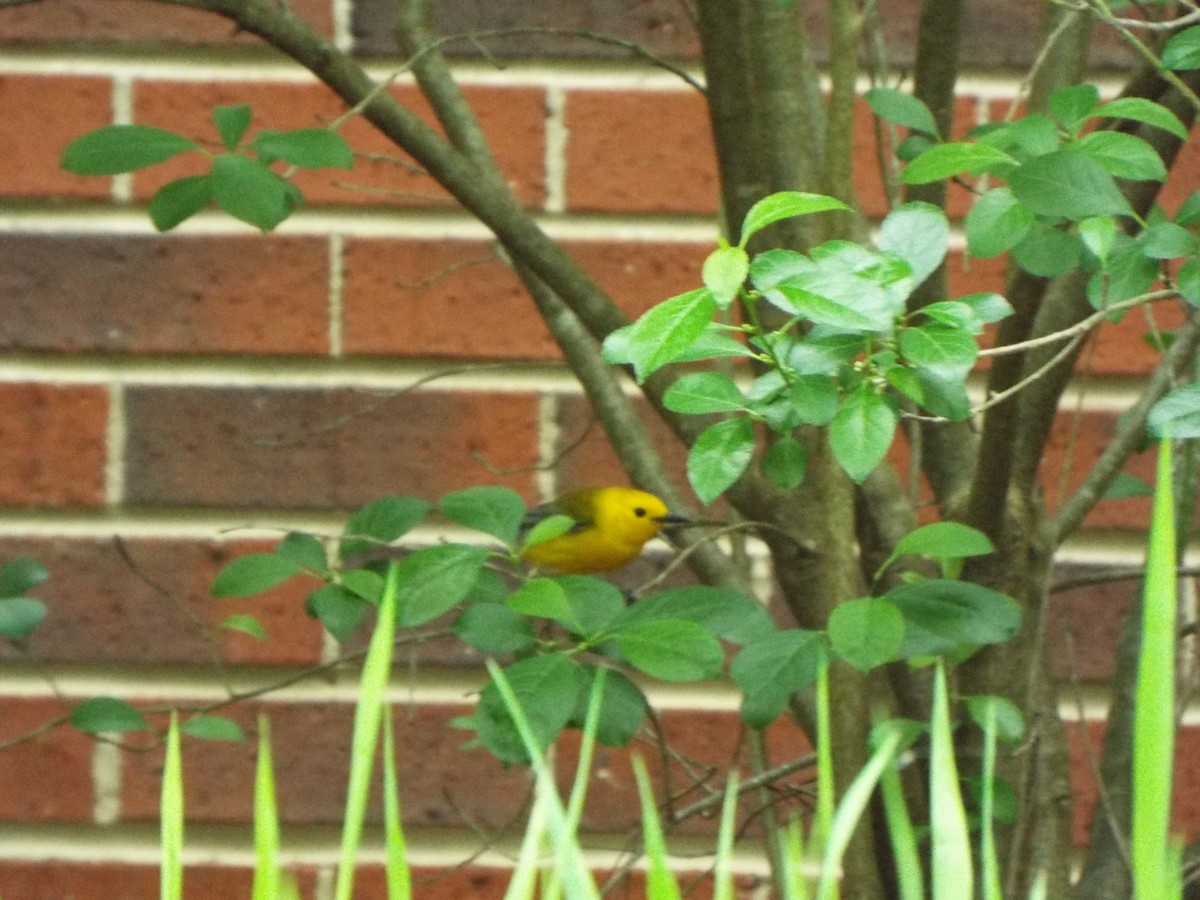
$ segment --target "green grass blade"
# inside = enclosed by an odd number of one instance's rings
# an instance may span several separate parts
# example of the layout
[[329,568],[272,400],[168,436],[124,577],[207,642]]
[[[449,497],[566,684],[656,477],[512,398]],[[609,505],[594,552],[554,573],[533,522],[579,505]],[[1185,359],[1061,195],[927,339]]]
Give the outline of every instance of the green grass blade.
[[931,875],[933,900],[971,900],[974,894],[974,872],[967,819],[960,790],[949,711],[949,698],[944,663],[940,660],[936,663],[930,741],[930,785]]
[[530,759],[536,780],[537,802],[543,805],[546,818],[546,829],[555,852],[557,867],[567,897],[571,900],[600,900],[600,895],[588,871],[576,838],[568,826],[567,815],[559,798],[553,776],[521,705],[500,666],[491,659],[487,659],[487,669],[511,717]]
[[682,900],[679,884],[669,866],[666,844],[655,802],[648,772],[643,759],[636,754],[632,760],[641,806],[643,838],[648,865],[647,878],[647,897],[651,900]]
[[180,735],[177,712],[172,711],[166,741],[163,780],[160,802],[160,837],[161,845],[160,900],[182,900],[183,880],[182,856],[184,833],[184,799]]
[[809,875],[803,837],[803,827],[799,819],[793,818],[788,824],[785,837],[786,843],[787,873],[784,882],[785,900],[809,900]]
[[277,809],[269,720],[265,713],[258,716],[259,739],[255,781],[254,836],[256,862],[255,866],[252,895],[253,900],[277,900],[280,889],[279,866],[280,828]]
[[1030,888],[1029,900],[1046,900],[1048,888],[1047,876],[1045,870],[1039,870],[1036,874]]
[[894,728],[881,739],[878,746],[846,791],[838,806],[823,854],[820,879],[816,893],[817,900],[828,900],[835,895],[842,859],[850,840],[864,813],[876,786],[884,772],[890,767],[903,740],[903,734],[899,728]]
[[384,746],[383,771],[385,846],[385,866],[388,900],[411,900],[411,873],[407,862],[405,837],[403,831],[398,775],[396,769],[393,718],[390,705],[383,704],[383,740]]
[[1154,900],[1167,896],[1171,877],[1167,871],[1174,737],[1177,611],[1176,558],[1176,533],[1173,496],[1171,442],[1168,436],[1160,444],[1143,597],[1142,635],[1134,713],[1133,792],[1131,856],[1134,895],[1137,900]]
[[334,893],[335,900],[351,900],[356,858],[361,839],[370,786],[371,774],[378,739],[385,693],[390,679],[394,639],[399,568],[393,562],[389,567],[375,627],[364,663],[353,729],[349,779],[340,858]]
[[981,811],[980,861],[982,869],[982,894],[985,900],[1003,900],[995,841],[994,822],[994,783],[997,737],[996,704],[994,698],[986,698],[985,705]]
[[827,840],[833,826],[836,799],[831,731],[831,716],[829,696],[828,656],[822,651],[819,662],[816,684],[817,720],[817,801],[816,818],[809,844],[809,851],[816,856],[823,856]]
[[537,794],[534,800],[526,826],[520,851],[505,893],[505,900],[532,900],[535,894],[538,878],[542,849],[546,835],[546,805]]
[[916,834],[910,817],[898,768],[894,761],[884,771],[881,777],[880,788],[888,831],[892,846],[897,878],[897,886],[900,900],[925,900],[925,883]]
[[731,769],[729,775],[722,806],[715,860],[713,900],[734,900],[734,885],[732,868],[738,799],[738,772]]

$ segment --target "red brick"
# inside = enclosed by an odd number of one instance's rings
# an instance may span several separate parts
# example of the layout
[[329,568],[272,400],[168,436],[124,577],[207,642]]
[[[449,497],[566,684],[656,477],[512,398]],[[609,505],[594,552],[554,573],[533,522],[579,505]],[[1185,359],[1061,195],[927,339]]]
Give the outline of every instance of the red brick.
[[[87,132],[111,123],[111,83],[108,79],[70,76],[38,76],[0,75],[0,119],[6,124],[0,131],[0,159],[5,160],[0,172],[0,196],[15,197],[103,198],[108,196],[111,186],[110,178],[71,175],[60,168],[59,161],[63,150],[69,142]],[[5,22],[12,10],[6,10],[0,21]]]
[[[260,44],[257,37],[237,29],[225,18],[180,7],[144,3],[139,0],[44,0],[38,3],[5,11],[0,20],[0,42],[14,44],[72,43],[109,44],[153,44],[160,50],[163,43],[187,45],[226,44]],[[295,0],[287,8],[327,36],[332,34],[332,17],[329,0]]]
[[0,384],[0,503],[12,506],[96,506],[104,503],[107,397],[104,389],[87,386],[60,386],[45,384]]
[[[1048,647],[1047,658],[1056,677],[1064,680],[1086,682],[1105,682],[1114,674],[1116,646],[1126,617],[1140,587],[1138,579],[1088,585],[1050,594],[1047,604],[1046,638]],[[1094,567],[1060,565],[1055,567],[1055,581],[1102,574],[1105,570]]]
[[388,493],[410,493],[433,499],[450,490],[481,483],[506,483],[531,498],[537,439],[537,400],[527,395],[426,391],[397,393],[390,397],[341,391],[137,388],[127,392],[127,492],[130,502],[152,506],[181,505],[322,509],[354,507]]
[[288,237],[175,237],[171,238],[75,236],[69,240],[56,236],[16,235],[0,240],[0,293],[13,313],[0,324],[0,345],[6,349],[74,352],[320,354],[328,352],[328,249],[320,239]]
[[[90,822],[94,803],[91,773],[92,740],[71,727],[58,727],[0,750],[0,776],[6,788],[0,793],[0,821],[16,823],[53,821]],[[62,702],[51,699],[22,699],[9,697],[2,700],[3,714],[0,718],[0,745],[23,737],[69,712]]]
[[[493,245],[481,241],[351,240],[346,244],[345,321],[345,348],[348,353],[377,353],[454,358],[559,359],[561,355],[514,272],[494,253]],[[632,318],[655,303],[700,284],[700,268],[712,245],[568,242],[563,247]]]
[[[345,112],[345,103],[324,85],[257,82],[139,82],[135,88],[135,118],[139,123],[166,127],[208,143],[217,140],[210,113],[215,105],[250,103],[255,117],[248,135],[252,136],[259,128],[288,129],[321,126]],[[414,163],[362,119],[355,117],[340,130],[356,153],[382,155],[398,161],[357,159],[353,170],[298,171],[293,179],[310,203],[382,206],[450,206],[453,202],[431,177],[411,170]],[[544,95],[539,89],[525,88],[471,87],[463,92],[476,114],[503,173],[521,202],[536,206],[544,198]],[[202,156],[190,154],[136,176],[135,195],[143,199],[171,178],[206,171]],[[394,89],[395,96],[431,123],[434,117],[414,86],[407,86]]]
[[[116,863],[89,863],[74,861],[7,861],[0,861],[0,895],[24,900],[143,900],[157,895],[159,888],[159,871],[157,866]],[[187,865],[184,871],[184,900],[204,900],[215,897],[249,897],[253,873],[248,869],[229,868],[210,865]]]
[[[316,584],[315,580],[298,579],[260,595],[247,599],[216,601],[210,592],[217,571],[238,555],[268,548],[262,543],[137,539],[123,541],[128,561],[114,540],[60,539],[6,539],[0,543],[0,560],[26,556],[39,560],[50,572],[49,580],[33,592],[47,604],[47,616],[27,645],[28,658],[42,662],[209,665],[216,650],[226,664],[311,665],[318,661],[321,645],[320,626],[303,611],[306,595]],[[213,627],[235,612],[256,616],[269,636],[265,643],[240,632],[221,630],[214,635],[215,647],[206,642],[200,623]],[[0,643],[0,659],[17,655]]]
[[691,91],[651,91],[581,90],[568,93],[565,114],[570,137],[567,150],[567,198],[570,211],[642,213],[716,213],[719,193],[712,139],[703,96]]

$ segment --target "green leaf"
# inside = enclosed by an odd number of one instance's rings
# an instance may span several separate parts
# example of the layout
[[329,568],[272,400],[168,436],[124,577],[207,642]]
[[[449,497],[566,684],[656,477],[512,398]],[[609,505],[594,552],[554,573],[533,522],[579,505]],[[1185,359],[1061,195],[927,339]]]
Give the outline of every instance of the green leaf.
[[919,383],[922,397],[920,404],[930,414],[943,417],[952,421],[963,421],[970,415],[970,400],[965,389],[965,382],[961,379],[945,379],[924,368],[916,368],[911,370]]
[[768,479],[776,486],[783,490],[790,490],[802,483],[806,472],[807,454],[805,447],[794,438],[786,434],[778,437],[773,441],[763,459],[763,470]]
[[905,622],[899,610],[888,600],[867,597],[839,603],[829,615],[827,630],[833,651],[850,665],[862,672],[867,672],[892,660],[900,648],[904,638]]
[[516,492],[506,487],[486,485],[472,487],[443,496],[438,505],[442,514],[461,525],[496,537],[508,547],[516,542],[526,512],[524,502]]
[[1184,263],[1176,275],[1176,286],[1184,299],[1193,306],[1200,306],[1200,258],[1193,258]]
[[64,150],[61,159],[61,167],[77,175],[109,175],[130,172],[165,161],[183,152],[200,149],[193,141],[167,130],[143,125],[115,125],[105,127],[84,135],[71,142]]
[[904,584],[890,590],[885,596],[900,610],[906,621],[905,637],[900,656],[906,658],[953,654],[971,646],[1003,642],[1013,637],[1020,628],[1021,610],[1018,604],[1008,596],[975,583],[938,579],[931,579]]
[[991,258],[1012,248],[1022,239],[1034,221],[1034,214],[1018,202],[1010,189],[1005,186],[989,190],[977,199],[965,218],[965,227],[969,253],[976,258]]
[[1200,245],[1192,232],[1172,222],[1165,221],[1148,225],[1138,237],[1137,241],[1145,255],[1151,259],[1166,260],[1193,256],[1200,249]]
[[589,638],[607,628],[620,617],[626,608],[627,599],[624,593],[610,582],[598,577],[583,575],[562,575],[552,579],[565,594],[570,610],[563,622],[574,632]]
[[[647,717],[648,703],[640,688],[623,673],[613,668],[606,672],[603,697],[596,734],[597,743],[615,748],[624,746],[631,740]],[[570,721],[570,725],[582,728],[586,718],[588,700],[597,669],[591,665],[583,668],[585,682],[578,696],[578,703]]]
[[983,324],[990,324],[1001,320],[1013,314],[1013,308],[1003,296],[995,293],[982,292],[957,298],[957,302],[968,305]]
[[563,514],[553,514],[539,521],[525,534],[521,547],[522,551],[538,544],[558,537],[568,533],[578,525],[577,521],[570,516]]
[[384,577],[376,571],[369,569],[350,569],[343,572],[341,576],[341,585],[356,596],[376,606],[380,604],[385,583]]
[[1105,269],[1094,274],[1089,282],[1087,290],[1089,300],[1098,309],[1110,304],[1135,297],[1147,291],[1159,276],[1158,264],[1143,253],[1139,244],[1122,232],[1118,232]]
[[707,257],[702,268],[702,279],[704,284],[711,292],[718,306],[723,309],[728,309],[737,297],[749,271],[749,258],[745,250],[739,246],[721,246]]
[[753,456],[755,445],[754,429],[749,420],[743,417],[722,420],[709,427],[699,435],[688,454],[687,467],[689,481],[702,503],[710,503],[736,482],[746,470]]
[[1176,223],[1182,225],[1192,225],[1200,223],[1200,189],[1189,195],[1180,206],[1176,214],[1175,219]]
[[878,87],[868,90],[863,96],[868,105],[878,117],[914,131],[937,137],[938,132],[934,117],[923,101],[909,94],[893,88]]
[[[544,749],[550,746],[569,721],[578,704],[578,697],[586,680],[579,666],[560,653],[525,659],[505,668],[504,673],[530,726],[539,747]],[[494,683],[490,683],[483,691],[473,719],[480,741],[498,760],[505,764],[526,763],[529,759],[512,719]]]
[[698,372],[684,375],[671,384],[663,396],[663,405],[672,411],[693,414],[746,412],[747,402],[740,389],[729,376],[715,372]]
[[88,734],[117,733],[145,730],[149,727],[142,714],[134,707],[125,701],[109,697],[96,697],[81,702],[70,712],[69,721],[74,727]]
[[745,646],[731,664],[730,675],[743,692],[741,711],[742,719],[753,728],[765,728],[782,714],[792,694],[810,687],[816,680],[819,662],[824,652],[826,640],[823,633],[794,629],[764,635]]
[[1145,496],[1152,496],[1154,492],[1153,487],[1143,480],[1130,474],[1122,472],[1116,475],[1102,495],[1101,500],[1124,499]]
[[329,167],[350,169],[354,162],[353,152],[341,134],[325,128],[306,128],[283,132],[265,130],[256,135],[252,146],[264,163],[282,160],[298,167],[311,169]]
[[273,553],[252,553],[232,561],[219,572],[212,587],[212,595],[219,598],[248,597],[265,591],[303,572],[302,567],[292,560]]
[[1117,231],[1117,224],[1111,216],[1098,216],[1084,219],[1079,222],[1078,229],[1080,238],[1083,244],[1100,262],[1102,267],[1106,264],[1108,256],[1115,242]]
[[611,333],[604,341],[604,356],[607,362],[632,365],[639,384],[654,371],[682,355],[710,324],[716,308],[715,298],[709,289],[701,288],[669,299],[651,308],[634,323]]
[[167,183],[155,192],[149,204],[148,211],[152,222],[158,231],[168,231],[202,210],[212,198],[212,187],[211,176],[207,174],[180,178]]
[[211,179],[212,195],[217,206],[235,218],[266,231],[273,229],[290,215],[294,207],[293,198],[287,184],[260,161],[234,154],[219,155],[213,160]]
[[958,559],[984,555],[994,552],[994,546],[984,533],[972,527],[953,521],[941,521],[922,526],[908,533],[897,544],[892,555],[893,559],[906,554],[921,555],[936,559]]
[[523,583],[508,597],[507,606],[512,610],[522,615],[553,619],[559,621],[569,621],[571,609],[566,592],[557,582],[550,578],[534,578]]
[[837,389],[835,383],[828,377],[821,375],[799,375],[788,388],[788,401],[795,411],[799,422],[818,426],[828,424],[837,412]]
[[343,560],[391,543],[420,523],[430,509],[430,505],[425,501],[412,497],[393,496],[381,497],[367,504],[354,514],[345,527],[339,549],[339,557]]
[[1164,438],[1168,436],[1173,439],[1182,440],[1200,437],[1200,383],[1192,383],[1171,391],[1156,403],[1150,410],[1147,421],[1147,427],[1150,434],[1157,438]]
[[536,640],[531,623],[527,618],[501,604],[491,603],[476,603],[466,607],[454,623],[453,632],[468,645],[483,653],[491,655],[503,655],[524,653],[536,647]]
[[831,197],[817,194],[790,191],[772,194],[756,202],[747,213],[743,222],[742,232],[739,246],[744,248],[755,233],[770,225],[787,218],[833,210],[845,210],[849,208],[843,202]]
[[492,553],[485,547],[451,543],[426,548],[416,551],[398,563],[399,587],[397,597],[397,625],[401,627],[414,627],[425,623],[443,614],[459,603],[473,586],[484,564]]
[[638,601],[620,611],[615,627],[652,621],[683,620],[694,622],[722,639],[735,643],[745,644],[776,630],[769,615],[761,604],[735,589],[702,585],[697,585],[665,590]]
[[906,261],[911,268],[913,285],[918,285],[937,269],[945,257],[950,232],[946,216],[941,209],[931,204],[919,202],[911,202],[898,207],[888,214],[881,224],[878,242],[879,249],[894,253]]
[[21,641],[31,637],[45,617],[46,611],[44,604],[34,598],[7,596],[0,599],[0,635],[10,640]]
[[346,642],[361,623],[371,605],[367,600],[342,585],[327,584],[314,591],[307,600],[306,607],[309,614],[318,619],[330,634],[340,642]]
[[897,414],[888,401],[865,381],[860,388],[848,396],[830,424],[829,437],[834,455],[852,480],[860,484],[881,462],[891,445],[898,420]]
[[312,534],[300,532],[289,532],[275,549],[276,555],[289,560],[300,566],[318,573],[324,572],[327,567],[327,559],[324,545],[321,540]]
[[1050,97],[1050,110],[1065,131],[1076,134],[1082,126],[1095,110],[1099,103],[1099,92],[1095,85],[1089,84],[1063,86],[1055,90]]
[[724,655],[720,642],[708,631],[694,622],[682,620],[665,620],[636,623],[624,626],[613,633],[621,653],[633,667],[652,677],[671,682],[687,682],[717,677],[721,671]]
[[1161,63],[1166,68],[1176,70],[1192,70],[1200,68],[1200,26],[1192,26],[1171,36],[1162,50]]
[[40,563],[33,559],[25,557],[18,557],[4,564],[0,571],[0,597],[17,597],[22,595],[32,588],[45,581],[49,576],[47,569]]
[[244,103],[227,106],[216,106],[212,112],[212,118],[226,150],[235,151],[251,122],[252,112],[249,105]]
[[924,184],[949,178],[958,175],[977,175],[987,172],[999,172],[1016,165],[1018,161],[1000,149],[981,143],[948,143],[934,145],[908,164],[901,175],[905,184]]
[[1168,132],[1185,141],[1188,139],[1188,130],[1172,111],[1154,101],[1135,97],[1116,98],[1104,104],[1096,111],[1095,116],[1110,118],[1120,118],[1152,125]]
[[210,740],[242,742],[246,740],[246,736],[243,730],[237,723],[230,719],[222,716],[208,715],[197,715],[184,722],[180,727],[180,733],[196,738]]
[[267,640],[267,635],[258,619],[253,616],[244,614],[235,614],[229,616],[218,624],[218,628],[244,633],[261,641]]
[[1139,137],[1114,131],[1104,130],[1085,135],[1078,143],[1078,149],[1096,162],[1112,176],[1130,180],[1145,180],[1164,181],[1168,172],[1161,158],[1147,142]]
[[997,736],[1007,743],[1015,745],[1024,740],[1026,730],[1023,713],[1013,702],[1001,696],[964,696],[962,700],[973,721],[981,728],[985,728],[989,718],[994,718]]
[[1081,252],[1081,245],[1079,236],[1036,220],[1024,237],[1013,250],[1013,257],[1022,268],[1034,275],[1050,278],[1064,274],[1078,266]]
[[1094,159],[1076,150],[1060,150],[1037,157],[1023,164],[1009,175],[1008,180],[1015,196],[1024,206],[1037,214],[1075,219],[1108,214],[1119,215],[1131,213],[1128,202],[1116,185],[1111,175]]
[[976,360],[978,347],[972,336],[967,330],[932,322],[918,326],[901,328],[898,332],[898,349],[906,363],[928,370],[938,377],[950,381],[964,379]]

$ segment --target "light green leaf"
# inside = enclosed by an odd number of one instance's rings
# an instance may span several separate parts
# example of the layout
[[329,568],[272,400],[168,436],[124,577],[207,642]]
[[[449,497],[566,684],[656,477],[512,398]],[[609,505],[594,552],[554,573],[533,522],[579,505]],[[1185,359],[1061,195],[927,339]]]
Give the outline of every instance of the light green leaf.
[[604,340],[604,358],[611,363],[632,365],[639,384],[654,371],[684,354],[706,329],[711,322],[717,304],[710,289],[701,288],[669,299],[651,308],[633,324],[614,331]]
[[1017,199],[1027,208],[1037,214],[1075,219],[1108,214],[1119,215],[1131,212],[1128,202],[1104,168],[1092,158],[1077,150],[1060,150],[1037,157],[1023,164],[1008,176],[1009,183]]
[[68,171],[80,175],[109,175],[130,172],[165,161],[183,152],[200,149],[193,141],[165,129],[141,125],[115,125],[105,127],[84,135],[69,143],[62,154],[61,166]]
[[243,729],[234,721],[226,717],[211,715],[198,715],[189,719],[180,726],[181,733],[193,737],[207,740],[230,741],[239,742],[247,740]]
[[426,501],[412,497],[384,496],[368,503],[354,514],[345,527],[339,549],[339,556],[343,560],[391,543],[415,527],[428,513],[430,506]]
[[1115,131],[1103,130],[1085,135],[1077,145],[1079,150],[1098,163],[1112,176],[1130,180],[1145,180],[1164,181],[1168,172],[1161,158],[1147,142],[1140,137]]
[[397,595],[397,625],[401,627],[414,627],[425,623],[443,614],[458,604],[469,593],[491,552],[485,547],[448,543],[415,551],[397,564],[399,584]]
[[885,596],[902,612],[906,622],[905,638],[900,654],[904,658],[954,654],[969,646],[1003,642],[1013,637],[1021,626],[1021,610],[1018,604],[1008,596],[974,583],[941,579],[929,579],[904,584],[890,590]]
[[827,211],[848,209],[845,203],[834,198],[817,194],[789,191],[772,194],[756,202],[747,213],[743,223],[742,232],[739,246],[744,248],[755,233],[770,225],[787,218]]
[[1073,134],[1077,133],[1099,104],[1099,91],[1094,84],[1081,84],[1064,86],[1053,91],[1050,100],[1050,109],[1064,130]]
[[984,555],[994,552],[994,546],[984,533],[972,527],[954,521],[941,521],[922,526],[905,535],[897,544],[893,552],[893,559],[906,554],[922,555],[937,559],[957,559]]
[[1015,745],[1023,741],[1026,731],[1024,717],[1020,709],[1011,701],[1001,696],[964,696],[962,699],[971,718],[982,729],[989,718],[995,722],[997,737],[1008,743]]
[[219,572],[212,587],[212,595],[219,598],[246,597],[263,592],[303,572],[302,567],[294,561],[274,553],[252,553],[232,561]]
[[1158,438],[1170,437],[1177,440],[1191,439],[1200,437],[1200,383],[1192,383],[1171,391],[1156,403],[1150,410],[1147,421],[1147,428],[1151,435]]
[[1022,239],[1034,221],[1034,214],[1018,202],[1010,189],[1006,187],[999,187],[988,191],[978,198],[965,218],[965,227],[969,253],[976,258],[991,258],[1012,248]]
[[275,549],[275,553],[280,557],[291,561],[298,565],[317,573],[323,572],[327,567],[327,559],[324,545],[320,539],[312,534],[301,532],[289,532]]
[[898,332],[898,347],[905,363],[925,369],[944,380],[959,380],[964,379],[974,363],[978,352],[978,347],[970,332],[966,329],[946,326],[935,321],[918,326],[901,328]]
[[704,284],[712,293],[718,306],[723,309],[728,309],[737,297],[749,271],[749,258],[745,250],[739,246],[721,246],[707,257],[702,268],[702,279]]
[[933,115],[923,101],[911,95],[893,88],[879,87],[868,90],[864,95],[864,99],[875,114],[880,118],[914,131],[937,137],[938,131]]
[[1032,274],[1049,278],[1064,274],[1078,266],[1081,252],[1081,243],[1078,235],[1049,225],[1041,221],[1035,221],[1022,239],[1013,249],[1013,257],[1021,267]]
[[547,618],[563,622],[570,622],[572,610],[566,592],[556,581],[550,578],[534,578],[523,583],[508,597],[507,606],[512,610],[522,615]]
[[827,631],[834,652],[850,665],[862,672],[867,672],[892,660],[900,648],[903,641],[905,626],[904,618],[892,603],[884,599],[867,597],[843,602],[834,607],[828,618]]
[[701,433],[689,451],[687,463],[688,478],[698,497],[705,503],[710,503],[736,482],[746,470],[754,453],[756,439],[750,421],[742,416],[717,422]]
[[442,514],[461,525],[496,537],[507,546],[513,544],[516,540],[526,513],[524,502],[516,492],[503,486],[483,485],[468,488],[444,495],[437,504]]
[[903,171],[902,179],[905,184],[924,184],[949,178],[958,175],[977,175],[986,172],[1002,172],[1016,165],[1018,161],[1004,151],[983,143],[947,143],[935,145],[913,160]]
[[456,636],[475,649],[490,655],[503,655],[526,652],[536,647],[536,640],[530,620],[500,603],[476,603],[467,606],[455,622],[453,629]]
[[[502,670],[527,720],[539,747],[543,749],[549,746],[568,723],[578,704],[578,697],[586,680],[579,666],[563,654],[551,654],[524,659]],[[502,764],[527,763],[529,758],[519,734],[498,690],[493,681],[482,692],[473,720],[481,742]]]
[[698,372],[683,375],[668,388],[663,397],[663,404],[671,411],[694,414],[746,412],[747,402],[741,391],[731,378],[723,373],[711,372]]
[[934,205],[920,202],[911,202],[895,208],[881,223],[878,241],[879,249],[895,253],[910,265],[913,285],[918,285],[937,269],[945,257],[949,235],[949,226],[944,212]]
[[852,480],[861,483],[883,459],[891,445],[898,420],[897,414],[887,399],[875,392],[869,384],[864,383],[858,390],[849,395],[830,424],[829,437],[834,455]]
[[256,135],[252,146],[265,164],[278,159],[299,167],[312,169],[330,167],[349,169],[353,166],[354,159],[353,152],[345,140],[337,132],[324,128],[304,128],[284,132],[265,130]]
[[802,483],[806,472],[807,454],[806,448],[790,435],[781,435],[773,441],[763,459],[763,472],[773,484],[783,490],[790,490]]
[[1192,256],[1196,254],[1200,246],[1192,232],[1172,222],[1164,221],[1148,225],[1138,237],[1137,240],[1144,254],[1151,259],[1166,260]]
[[235,631],[249,635],[261,641],[267,640],[267,634],[258,619],[250,615],[242,614],[235,614],[229,616],[218,624],[218,628]]
[[752,728],[765,728],[782,714],[792,694],[812,686],[816,679],[818,667],[826,645],[826,637],[820,632],[794,629],[765,634],[746,645],[731,663],[730,675],[743,692],[741,711],[742,718]]
[[1182,140],[1188,140],[1188,130],[1172,111],[1154,101],[1135,97],[1126,97],[1112,100],[1102,105],[1095,115],[1108,118],[1121,118],[1148,124],[1169,132]]
[[1013,308],[1003,296],[994,293],[982,292],[957,298],[957,302],[968,305],[982,323],[987,324],[999,321],[1013,314]]
[[1078,227],[1080,238],[1084,245],[1100,262],[1104,266],[1116,239],[1117,225],[1114,219],[1109,216],[1097,216],[1087,218],[1080,221]]
[[314,591],[307,600],[306,609],[310,615],[316,617],[333,637],[342,642],[347,641],[361,623],[371,604],[357,593],[341,585],[333,584],[326,584]]
[[1200,26],[1192,26],[1172,35],[1162,49],[1161,63],[1165,68],[1185,71],[1200,68]]
[[622,654],[633,667],[652,677],[671,682],[687,682],[717,677],[721,671],[724,655],[721,644],[713,634],[695,622],[683,620],[662,620],[636,623],[624,626],[613,633]]

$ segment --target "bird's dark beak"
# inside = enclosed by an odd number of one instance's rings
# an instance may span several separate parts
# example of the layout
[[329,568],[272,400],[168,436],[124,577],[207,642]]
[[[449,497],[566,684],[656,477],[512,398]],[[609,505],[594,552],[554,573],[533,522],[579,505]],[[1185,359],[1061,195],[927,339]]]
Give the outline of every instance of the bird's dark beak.
[[683,516],[673,514],[669,514],[664,516],[656,517],[655,520],[663,525],[664,528],[677,527],[692,524],[691,520]]

